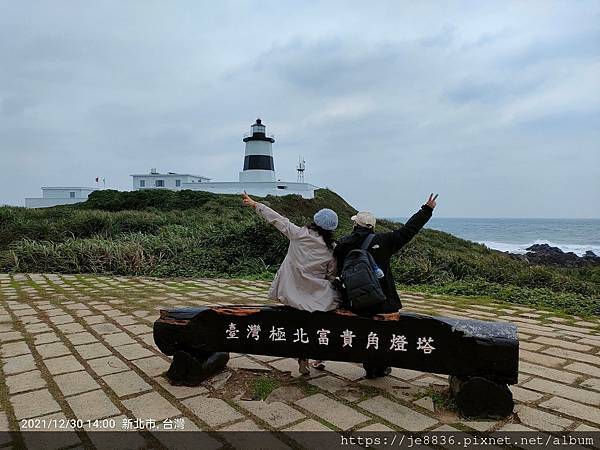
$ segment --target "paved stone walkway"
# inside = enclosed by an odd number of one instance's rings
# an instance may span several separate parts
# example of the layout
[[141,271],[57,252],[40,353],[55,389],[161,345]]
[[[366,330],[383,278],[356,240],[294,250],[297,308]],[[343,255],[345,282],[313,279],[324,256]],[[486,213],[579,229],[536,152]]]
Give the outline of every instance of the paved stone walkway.
[[[157,429],[214,430],[359,430],[371,431],[420,430],[600,430],[600,325],[598,320],[566,319],[546,311],[498,303],[481,304],[404,295],[405,309],[424,313],[489,320],[509,320],[519,325],[520,343],[520,384],[510,387],[518,404],[514,416],[502,422],[461,420],[447,403],[447,377],[397,368],[386,379],[366,380],[360,365],[328,361],[326,371],[313,370],[310,376],[301,378],[292,359],[232,354],[228,371],[195,388],[170,386],[161,375],[169,367],[169,360],[154,345],[151,327],[161,307],[180,307],[210,304],[265,304],[267,283],[238,280],[179,280],[51,274],[0,274],[0,430],[18,430],[33,425],[57,425],[71,418],[86,421],[65,436],[65,445],[94,442],[99,433],[87,434],[85,430],[114,426],[118,430],[155,420]],[[152,443],[166,435],[144,430],[128,436],[132,447]],[[247,385],[266,382],[272,391],[265,401],[248,399]],[[227,434],[208,437],[202,448],[219,448],[226,442]]]

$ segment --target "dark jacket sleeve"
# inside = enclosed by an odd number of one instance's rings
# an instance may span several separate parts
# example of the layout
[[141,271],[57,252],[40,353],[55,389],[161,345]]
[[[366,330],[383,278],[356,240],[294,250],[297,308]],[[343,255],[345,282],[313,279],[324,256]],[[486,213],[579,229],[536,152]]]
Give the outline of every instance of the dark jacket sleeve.
[[397,252],[413,238],[422,228],[432,216],[433,209],[427,205],[423,205],[420,210],[416,213],[401,227],[391,232],[381,234],[382,240],[388,248],[387,250],[392,254]]

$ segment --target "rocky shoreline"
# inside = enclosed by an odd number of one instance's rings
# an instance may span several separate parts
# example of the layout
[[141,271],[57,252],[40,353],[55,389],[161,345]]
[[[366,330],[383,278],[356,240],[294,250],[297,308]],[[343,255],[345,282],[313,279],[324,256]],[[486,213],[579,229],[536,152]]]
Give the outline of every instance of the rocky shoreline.
[[600,265],[600,257],[591,251],[587,251],[582,257],[572,252],[563,252],[560,248],[551,246],[547,244],[534,244],[526,249],[527,254],[517,254],[506,252],[512,257],[532,264],[568,267],[581,267],[593,265]]

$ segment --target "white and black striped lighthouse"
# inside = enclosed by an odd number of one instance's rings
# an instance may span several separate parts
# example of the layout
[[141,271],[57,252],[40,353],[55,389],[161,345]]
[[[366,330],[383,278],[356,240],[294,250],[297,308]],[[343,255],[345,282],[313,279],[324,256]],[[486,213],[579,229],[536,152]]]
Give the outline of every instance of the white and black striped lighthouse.
[[260,118],[257,118],[255,123],[251,127],[251,134],[244,137],[242,142],[245,142],[245,154],[243,170],[239,176],[239,182],[271,182],[276,181],[272,149],[272,145],[275,141],[272,136],[267,135],[265,126],[262,122]]

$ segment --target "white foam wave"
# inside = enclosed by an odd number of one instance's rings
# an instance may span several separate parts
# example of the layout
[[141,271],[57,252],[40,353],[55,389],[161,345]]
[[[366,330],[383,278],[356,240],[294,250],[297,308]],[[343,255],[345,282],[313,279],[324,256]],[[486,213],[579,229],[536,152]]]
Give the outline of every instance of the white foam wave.
[[491,249],[518,254],[523,254],[527,253],[527,248],[535,244],[547,244],[553,247],[559,247],[564,253],[572,252],[582,257],[586,251],[590,250],[600,257],[600,246],[596,245],[566,244],[560,244],[545,240],[537,240],[531,243],[521,244],[497,242],[493,241],[478,241],[478,243],[482,244]]

